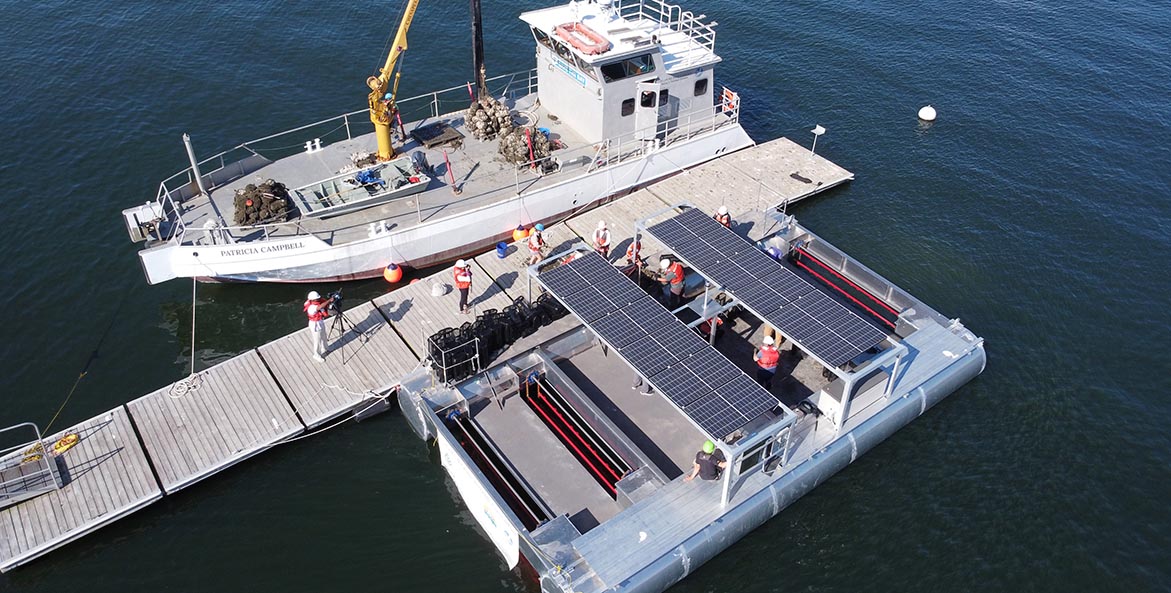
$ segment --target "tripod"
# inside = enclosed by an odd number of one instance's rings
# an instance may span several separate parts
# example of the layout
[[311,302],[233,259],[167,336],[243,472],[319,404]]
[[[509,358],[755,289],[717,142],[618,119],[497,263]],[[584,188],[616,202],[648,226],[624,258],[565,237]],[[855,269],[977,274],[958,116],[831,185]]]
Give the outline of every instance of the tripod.
[[339,338],[345,335],[347,331],[353,331],[359,335],[364,342],[367,336],[359,332],[355,324],[348,318],[340,307],[333,305],[330,317],[331,316],[333,320],[327,333],[328,339],[333,339],[335,332]]

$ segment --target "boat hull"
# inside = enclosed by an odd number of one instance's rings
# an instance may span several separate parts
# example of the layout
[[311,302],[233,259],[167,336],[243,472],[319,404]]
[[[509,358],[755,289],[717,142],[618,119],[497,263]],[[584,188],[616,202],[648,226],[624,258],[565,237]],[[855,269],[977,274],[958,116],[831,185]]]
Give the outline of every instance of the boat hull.
[[368,278],[380,275],[389,262],[419,268],[443,263],[471,253],[482,251],[505,239],[518,224],[527,226],[540,222],[548,226],[616,196],[733,151],[755,144],[738,124],[724,126],[697,138],[661,147],[645,155],[614,166],[586,173],[487,205],[399,231],[374,229],[367,238],[335,246],[311,234],[243,243],[200,245],[161,245],[138,252],[148,281],[153,285],[182,276],[222,282],[271,282],[304,283]]

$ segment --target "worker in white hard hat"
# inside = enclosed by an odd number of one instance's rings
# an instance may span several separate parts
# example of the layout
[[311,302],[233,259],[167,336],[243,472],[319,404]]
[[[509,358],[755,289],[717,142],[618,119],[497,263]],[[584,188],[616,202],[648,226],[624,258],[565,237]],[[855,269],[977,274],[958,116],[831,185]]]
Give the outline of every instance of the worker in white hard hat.
[[454,284],[460,293],[460,297],[459,308],[460,312],[465,314],[469,312],[468,303],[468,297],[472,281],[472,272],[470,267],[470,263],[462,259],[457,260],[453,269]]
[[660,260],[659,282],[663,285],[663,293],[668,309],[673,310],[680,305],[684,288],[684,281],[685,275],[683,267],[681,263],[676,261],[674,262],[669,258],[665,257]]
[[731,218],[728,209],[726,205],[720,205],[716,214],[712,217],[726,228],[731,228]]
[[328,350],[328,337],[325,324],[325,320],[329,317],[329,308],[334,298],[323,299],[317,291],[310,291],[304,304],[303,308],[308,318],[308,324],[312,345],[313,359],[318,362],[324,362],[324,356]]
[[771,390],[772,384],[772,380],[775,375],[779,361],[780,353],[776,347],[774,337],[767,335],[762,339],[762,345],[753,355],[754,360],[758,366],[756,377],[758,382],[767,390]]
[[593,236],[593,244],[596,251],[604,258],[608,260],[608,257],[611,245],[611,235],[604,220],[599,222]]

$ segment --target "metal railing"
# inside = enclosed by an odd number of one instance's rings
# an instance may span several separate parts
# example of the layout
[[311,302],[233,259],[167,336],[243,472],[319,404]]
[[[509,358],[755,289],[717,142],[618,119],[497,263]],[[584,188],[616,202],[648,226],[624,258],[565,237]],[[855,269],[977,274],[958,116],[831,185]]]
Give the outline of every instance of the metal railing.
[[[656,123],[654,127],[658,133],[654,141],[640,137],[645,130],[637,130],[628,134],[604,140],[597,145],[588,144],[574,149],[559,151],[547,157],[523,162],[516,165],[515,192],[519,195],[523,194],[522,183],[530,181],[535,177],[544,177],[573,171],[584,167],[586,172],[592,172],[621,164],[644,156],[650,152],[738,123],[740,112],[739,95],[724,87],[725,95],[730,94],[735,99],[730,101],[721,100],[720,104],[695,110]],[[553,158],[558,164],[553,173],[546,173],[543,166]]]
[[656,22],[663,26],[687,36],[695,42],[710,51],[714,52],[715,38],[715,22],[707,23],[701,20],[705,15],[696,15],[679,6],[659,0],[619,0],[616,4],[617,11],[622,18],[630,20],[644,19]]
[[[240,178],[278,159],[302,151],[306,140],[320,139],[325,143],[350,139],[373,131],[373,125],[367,116],[369,109],[361,109],[245,142],[198,162],[209,191]],[[400,115],[404,122],[423,121],[466,108],[469,102],[467,85],[462,85],[407,98],[397,102]],[[164,216],[176,222],[172,232],[162,240],[182,240],[188,228],[182,218],[182,202],[198,194],[193,170],[188,167],[163,180],[156,195],[156,201],[163,206]],[[512,99],[534,93],[537,87],[537,73],[535,69],[493,77],[487,80],[491,96]],[[258,229],[268,234],[270,227],[287,226],[289,222],[245,227],[220,227],[220,230],[246,231],[250,234]],[[277,147],[267,147],[262,144],[279,139],[283,140]],[[298,135],[294,143],[289,136]]]
[[[723,86],[720,100],[711,107],[704,107],[655,123],[659,138],[655,142],[636,138],[638,131],[602,141],[599,145],[587,144],[573,149],[558,151],[553,155],[560,164],[555,171],[546,174],[540,166],[550,157],[516,164],[513,189],[518,196],[527,189],[521,186],[544,176],[572,173],[591,173],[621,164],[646,155],[649,151],[685,141],[739,122],[741,103],[739,95]],[[187,226],[182,218],[181,201],[174,199],[174,190],[166,185],[186,174],[188,190],[195,184],[189,168],[162,182],[159,197],[166,215],[176,222],[175,230],[163,239],[183,244],[230,244],[270,238],[290,238],[309,235],[327,241],[341,228],[325,234],[305,229],[299,220],[244,226],[218,226],[213,229]],[[405,99],[402,103],[412,112],[400,111],[411,121],[423,122],[464,109],[468,102],[466,85]],[[367,110],[360,110],[248,142],[204,160],[200,164],[212,162],[223,163],[225,156],[235,150],[242,149],[269,162],[261,153],[258,143],[341,121],[331,132],[345,129],[345,139],[353,139],[355,123],[350,120],[350,116],[367,114]],[[537,70],[533,70],[492,78],[493,96],[514,98],[536,92]],[[423,205],[424,194],[419,194],[415,199],[421,223],[424,211],[449,205],[450,197],[442,205]],[[226,168],[222,166],[204,175],[207,179]],[[373,130],[372,125],[366,117],[361,123]],[[291,154],[304,149],[299,143]],[[212,178],[210,188],[218,184]]]
[[5,506],[60,487],[59,479],[55,466],[55,457],[50,446],[46,446],[39,429],[35,424],[27,422],[0,429],[0,434],[30,428],[35,438],[0,450],[0,474],[3,478],[0,482],[0,507]]

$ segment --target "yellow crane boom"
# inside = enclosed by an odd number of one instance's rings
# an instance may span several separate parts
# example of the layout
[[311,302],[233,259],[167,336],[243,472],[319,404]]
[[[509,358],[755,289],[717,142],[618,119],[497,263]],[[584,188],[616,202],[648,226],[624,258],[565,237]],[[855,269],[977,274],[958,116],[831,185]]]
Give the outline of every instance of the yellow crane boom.
[[395,76],[395,84],[389,96],[387,92],[392,72],[400,56],[407,48],[407,34],[420,0],[409,0],[396,35],[384,66],[376,76],[370,76],[366,82],[371,91],[368,97],[371,120],[375,128],[378,151],[377,157],[381,161],[389,161],[395,154],[391,139],[392,120],[397,109],[395,103],[398,84],[398,75]]

